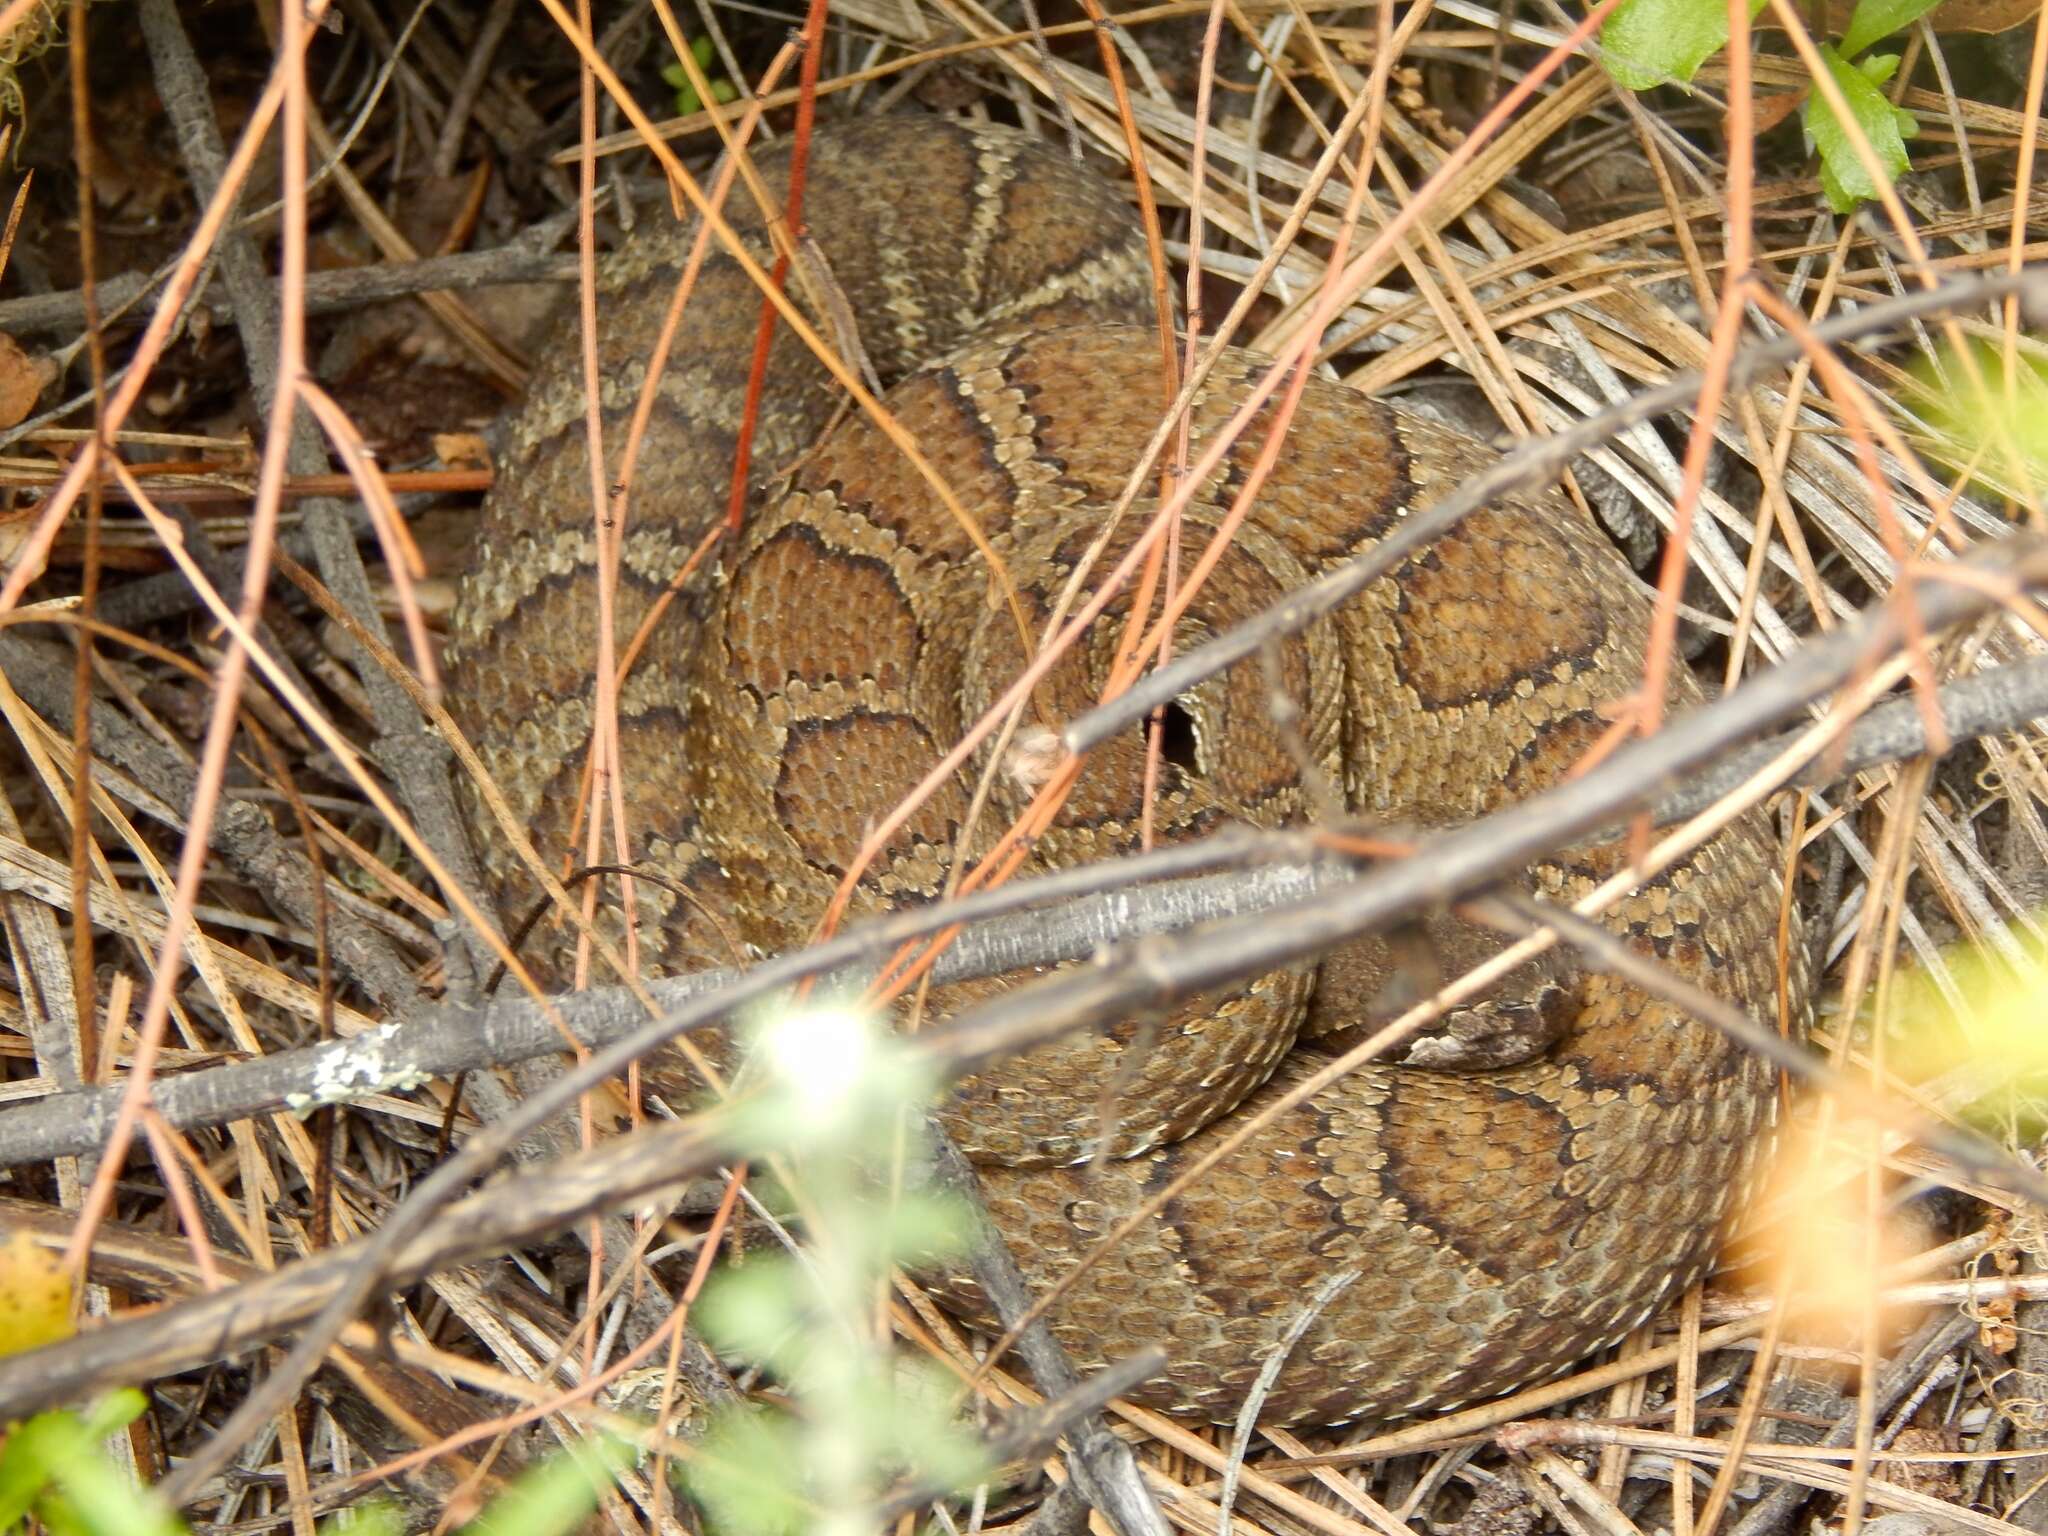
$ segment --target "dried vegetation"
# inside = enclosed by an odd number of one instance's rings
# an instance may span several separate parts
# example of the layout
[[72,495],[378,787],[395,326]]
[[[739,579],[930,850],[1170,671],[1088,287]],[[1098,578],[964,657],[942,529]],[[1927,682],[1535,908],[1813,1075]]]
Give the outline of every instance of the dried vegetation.
[[[0,672],[0,1116],[71,1089],[253,1061],[473,997],[491,953],[467,939],[443,869],[463,870],[417,702],[490,454],[485,429],[525,377],[536,318],[576,272],[576,244],[669,212],[654,158],[609,94],[580,95],[577,51],[549,6],[337,0],[311,32],[273,7],[142,5],[71,9],[70,34],[38,4],[5,8],[23,99],[0,344]],[[1718,54],[1686,93],[1619,91],[1585,49],[1550,57],[1582,18],[1553,3],[1188,0],[1129,11],[1105,29],[1078,11],[972,0],[838,0],[816,51],[818,110],[978,112],[1075,143],[1128,183],[1135,135],[1160,248],[1210,331],[1256,279],[1237,339],[1279,353],[1321,324],[1319,367],[1510,440],[1547,433],[1686,369],[1720,377],[1738,345],[2038,258],[2048,231],[2034,175],[2043,46],[2037,7],[1950,0],[1905,35],[1890,92],[1921,124],[1895,196],[1847,217],[1827,209],[1797,125],[1806,67],[1779,32],[1735,82]],[[1888,1531],[2048,1529],[2048,1237],[2008,1181],[1802,1098],[1792,1118],[1820,1138],[1743,1234],[1749,1256],[1566,1385],[1385,1432],[1230,1438],[1118,1406],[1105,1416],[1175,1526],[1297,1532],[1771,1533],[1883,1520]],[[393,1305],[369,1309],[220,1469],[178,1489],[197,1528],[259,1533],[389,1490],[421,1529],[463,1515],[553,1447],[666,1410],[655,1444],[688,1458],[696,1408],[729,1388],[673,1325],[733,1201],[711,1173],[638,1231],[598,1209],[688,1140],[687,1124],[638,1161],[568,1163],[475,1252],[445,1226]],[[1899,588],[1900,572],[2040,528],[2026,462],[1989,434],[1973,462],[1941,433],[1941,400],[1971,400],[1957,341],[2024,395],[2044,357],[2011,308],[1981,298],[1734,389],[1690,465],[1688,417],[1637,422],[1573,464],[1574,482],[1652,582],[1678,505],[1692,530],[1677,638],[1711,684],[1756,672]],[[182,1131],[150,1109],[124,1120],[119,1160],[12,1144],[0,1185],[0,1292],[93,1243],[81,1337],[0,1363],[0,1420],[35,1405],[38,1378],[147,1385],[150,1408],[114,1445],[153,1483],[203,1446],[280,1355],[253,1282],[365,1235],[510,1096],[498,1073],[418,1078],[405,1060],[340,1110],[253,1115]],[[1941,759],[1869,768],[1786,809],[1830,982],[1819,1042],[1902,1104],[1975,1122],[2025,1156],[2042,1120],[1994,1057],[2021,1049],[1963,1005],[2039,951],[2048,866],[2040,696]],[[678,41],[712,80],[758,84],[803,14],[734,0],[675,15],[663,0],[602,9],[596,47],[651,117],[670,116]],[[1079,1529],[1060,1454],[1033,1445],[982,1493],[904,1522]],[[2036,596],[2001,591],[2002,607],[1916,646],[1926,682],[2031,660],[2046,634]],[[211,1351],[169,1325],[87,1370],[79,1355],[103,1320],[213,1290],[247,1330]],[[623,1470],[595,1518],[635,1530],[683,1521],[652,1459]],[[967,1344],[905,1281],[875,1302],[905,1346],[965,1366]],[[276,568],[253,668],[228,613],[251,558]],[[663,125],[672,152],[700,168],[718,141],[704,111]],[[1360,130],[1291,222],[1330,134],[1349,112]],[[643,1139],[609,1098],[585,1106],[594,1142]],[[1031,1391],[998,1367],[977,1385],[996,1417]],[[1961,1053],[1900,1080],[1904,1041]],[[764,97],[775,132],[792,126],[793,70]],[[1747,329],[1715,323],[1731,287],[1754,300]],[[362,448],[382,467],[383,503],[359,495]],[[579,180],[599,202],[579,233]],[[274,62],[307,43],[304,76]]]

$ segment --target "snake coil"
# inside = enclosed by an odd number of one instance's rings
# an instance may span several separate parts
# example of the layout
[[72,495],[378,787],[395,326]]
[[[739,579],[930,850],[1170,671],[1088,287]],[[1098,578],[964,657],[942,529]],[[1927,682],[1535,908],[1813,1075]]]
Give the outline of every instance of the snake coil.
[[[901,421],[971,516],[971,533],[870,421],[855,414],[814,443],[838,402],[824,369],[786,333],[773,349],[754,462],[794,466],[710,573],[661,613],[619,687],[621,801],[636,859],[667,882],[636,884],[642,960],[675,971],[728,961],[727,938],[770,952],[804,941],[864,836],[1013,678],[1146,441],[1162,404],[1142,248],[1127,210],[1103,181],[1007,130],[885,117],[819,131],[806,197],[808,229]],[[1772,1104],[1766,1071],[1711,1030],[1617,979],[1532,965],[1393,1063],[1371,1065],[1268,1124],[1086,1273],[1053,1315],[1054,1330],[1084,1368],[1159,1343],[1173,1362],[1153,1401],[1227,1418],[1320,1280],[1359,1271],[1291,1352],[1266,1407],[1276,1421],[1332,1423],[1440,1408],[1523,1385],[1617,1339],[1702,1271],[1760,1155]],[[1410,826],[1459,823],[1558,781],[1640,677],[1649,608],[1606,540],[1561,496],[1543,493],[1482,512],[1257,667],[1239,667],[1183,699],[1154,807],[1161,837],[1191,837],[1230,817],[1272,826],[1306,818],[1319,780],[1360,817]],[[1406,974],[1396,943],[1375,939],[1155,1019],[1060,1043],[965,1085],[947,1113],[1028,1276],[1047,1285],[1192,1160],[1322,1063]],[[454,614],[450,693],[460,721],[546,857],[568,857],[593,717],[599,581],[578,343],[570,317],[517,416]],[[1428,421],[1312,378],[1270,478],[1177,628],[1181,650],[1355,555],[1487,459],[1487,448]],[[714,257],[696,281],[637,459],[612,601],[621,656],[722,506],[760,298],[737,265]],[[1683,976],[1765,1017],[1778,1010],[1776,858],[1762,818],[1751,814],[1615,907],[1604,921]],[[603,270],[598,338],[606,451],[617,456],[688,244],[667,222],[638,232]],[[968,828],[969,783],[944,786],[899,830],[857,886],[863,910],[938,897],[961,847],[979,856],[1027,797],[1000,771],[989,808]],[[1138,845],[1144,745],[1134,737],[1099,749],[1029,868],[1107,857]],[[1034,693],[1036,718],[1054,724],[1095,702],[1124,630],[1115,606]],[[1264,437],[1260,420],[1195,497],[1181,539],[1197,551],[1215,534]],[[1572,848],[1528,874],[1532,890],[1566,901],[1621,867],[1616,847]],[[1232,352],[1194,404],[1194,443],[1214,435],[1263,363]],[[472,814],[508,913],[535,896],[479,804]],[[1443,915],[1419,925],[1447,971],[1498,946]],[[1276,688],[1299,710],[1293,739],[1273,723]],[[1089,1167],[1111,1086],[1110,1157]],[[772,150],[756,160],[778,198],[787,163]],[[1014,584],[1014,600],[992,600],[991,555]],[[735,200],[731,216],[759,252],[767,240]],[[942,1276],[942,1290],[971,1312],[972,1287]]]

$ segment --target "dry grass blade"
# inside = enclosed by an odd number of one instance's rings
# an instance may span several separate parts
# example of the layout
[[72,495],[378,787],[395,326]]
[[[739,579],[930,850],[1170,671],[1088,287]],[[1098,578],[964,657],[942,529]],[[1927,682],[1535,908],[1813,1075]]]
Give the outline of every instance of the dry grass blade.
[[[239,14],[146,0],[147,59],[109,8],[15,0],[0,11],[0,106],[30,91],[0,246],[0,327],[53,343],[23,380],[51,411],[0,431],[0,1303],[13,1237],[72,1264],[81,1333],[0,1365],[0,1412],[141,1383],[152,1409],[121,1442],[129,1470],[215,1529],[300,1535],[381,1485],[421,1531],[468,1519],[552,1452],[620,1433],[650,1453],[600,1496],[615,1529],[685,1530],[672,1475],[723,1455],[709,1407],[790,1383],[729,1372],[694,1334],[719,1254],[802,1238],[728,1137],[764,1089],[700,1111],[620,1076],[657,1037],[826,979],[952,1010],[920,1043],[952,1075],[1080,1022],[1114,1032],[1176,995],[1449,900],[1532,930],[1550,909],[1484,892],[1570,826],[1687,817],[1591,899],[1588,911],[1789,780],[1779,825],[1812,930],[1803,956],[1783,920],[1779,983],[1824,975],[1822,1094],[1786,1099],[1802,1150],[1757,1202],[1727,1269],[1572,1377],[1404,1425],[1212,1433],[1110,1398],[1154,1363],[1076,1385],[1034,1340],[1049,1406],[906,1279],[871,1293],[861,1328],[931,1362],[960,1403],[979,1403],[999,1470],[963,1501],[922,1477],[886,1480],[887,1522],[1050,1531],[1103,1499],[1127,1528],[1467,1536],[1779,1536],[1796,1529],[2048,1530],[2048,1240],[2040,1235],[2038,977],[2048,937],[2048,616],[2040,552],[2048,203],[2039,184],[2048,11],[1981,35],[1948,0],[1872,51],[1901,58],[1878,95],[1919,122],[1904,174],[1828,59],[1851,8],[1728,7],[1736,38],[1680,91],[1623,92],[1601,68],[1605,4],[1298,0],[841,0],[777,18],[734,0],[685,7],[352,0]],[[843,286],[799,228],[739,261],[765,292],[761,347],[809,349],[984,554],[1025,662],[869,816],[816,944],[689,980],[645,980],[646,832],[629,817],[623,718],[662,626],[696,621],[732,559],[722,529],[638,570],[644,441],[701,359],[674,343],[701,261],[736,242],[723,200],[764,195],[746,145],[910,103],[1030,130],[1106,170],[1147,239],[1159,319],[1157,429],[1097,537],[1043,607],[963,494],[979,466],[938,454],[874,380]],[[1522,478],[1565,488],[1611,530],[1656,606],[1657,644],[1609,760],[1533,814],[1410,838],[1405,827],[1227,838],[1046,877],[1037,855],[1088,799],[1087,751],[1145,733],[1144,842],[1174,768],[1172,700],[1221,686]],[[594,693],[570,847],[535,846],[438,697],[448,588],[490,469],[484,426],[540,362],[517,285],[574,280],[587,309],[588,475],[565,491],[606,575],[588,624]],[[1180,621],[1230,569],[1309,375],[1346,381],[1504,443],[1499,471],[1409,509],[1402,542],[1201,645]],[[603,247],[672,208],[697,220],[697,253],[638,374],[607,378],[595,351]],[[441,750],[494,813],[599,990],[552,999],[464,853]],[[857,881],[982,753],[984,773],[930,909],[859,917]],[[1099,695],[1052,726],[1051,770],[1012,822],[985,812],[1046,676],[1089,645],[1111,658]],[[1549,942],[1542,932],[1471,975],[1430,975],[1408,1014],[1329,1068],[1331,1079]],[[1577,962],[1714,1014],[1661,964],[1556,917]],[[1789,116],[1826,113],[1876,198],[1840,215]],[[1195,407],[1225,347],[1250,342],[1277,359],[1240,399]],[[1717,713],[1663,720],[1661,673],[1689,669],[1724,689]],[[1106,962],[960,1004],[979,977],[1069,961],[1118,939]],[[1213,539],[1183,548],[1185,506],[1232,465]],[[1198,1188],[1211,1156],[1153,1180],[1155,1208]],[[661,588],[636,626],[613,616],[622,589]],[[734,504],[783,464],[739,465]],[[165,28],[203,39],[178,75]],[[1821,655],[1830,687],[1790,686]]]

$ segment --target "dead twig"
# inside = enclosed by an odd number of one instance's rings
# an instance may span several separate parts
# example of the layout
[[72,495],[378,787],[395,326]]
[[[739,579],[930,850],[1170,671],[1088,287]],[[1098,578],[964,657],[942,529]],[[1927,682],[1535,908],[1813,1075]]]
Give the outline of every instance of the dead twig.
[[[975,1007],[920,1042],[945,1076],[960,1076],[1094,1018],[1116,1017],[1290,963],[1429,906],[1448,903],[1553,850],[1609,827],[1657,784],[1787,716],[1900,643],[1895,613],[1884,604],[1736,692],[1616,754],[1594,771],[1463,829],[1428,837],[1411,857],[1285,910],[1284,919],[1239,920],[1125,946],[1096,967],[1059,974]],[[310,1372],[345,1325],[388,1280],[389,1266],[473,1180],[485,1174],[531,1130],[674,1035],[728,1012],[743,991],[766,992],[802,968],[795,957],[758,968],[744,984],[657,1020],[576,1065],[481,1132],[420,1183],[360,1245],[293,1349],[216,1434],[212,1455],[197,1455],[171,1477],[166,1497],[190,1497],[192,1481],[250,1421],[260,1423]],[[1921,578],[1917,596],[1930,633],[2048,582],[2048,540],[2021,535]],[[0,1365],[0,1397],[21,1381],[45,1350]],[[689,1124],[708,1137],[719,1111]],[[666,1165],[673,1174],[690,1166],[679,1158]]]
[[[1353,878],[1344,861],[1303,861],[1306,833],[1235,833],[1019,883],[950,904],[860,925],[833,942],[792,957],[832,989],[858,987],[878,956],[906,941],[958,924],[966,930],[931,968],[937,985],[1086,957],[1112,942],[1275,910]],[[305,1101],[349,1102],[425,1077],[445,1077],[558,1052],[564,1042],[556,1025],[528,999],[499,998],[486,1005],[406,1009],[373,1036],[175,1075],[158,1083],[155,1100],[168,1123],[183,1130],[225,1123]],[[118,1089],[65,1091],[0,1112],[0,1168],[93,1150],[102,1142]],[[2048,657],[1948,682],[1936,698],[1948,731],[1958,741],[2010,730],[2048,713]],[[1834,783],[1880,763],[1907,759],[1927,750],[1923,712],[1904,698],[1872,709],[1828,752],[1791,781],[1808,787]],[[1784,749],[1785,741],[1757,743],[1685,777],[1679,788],[1655,797],[1651,815],[1656,825],[1680,821],[1734,790]],[[646,1010],[621,989],[596,989],[554,999],[560,1019],[586,1046],[606,1045],[645,1023]],[[716,971],[649,982],[656,1006],[669,1010],[719,993],[739,980],[733,972]],[[1202,867],[1235,871],[1200,878],[1189,873]],[[11,638],[0,634],[0,662],[8,661]]]
[[[1061,738],[1068,751],[1079,754],[1129,728],[1152,712],[1269,643],[1300,631],[1426,546],[1466,516],[1509,495],[1548,483],[1580,454],[1633,425],[1688,406],[1699,391],[1700,376],[1688,372],[1574,424],[1567,430],[1521,444],[1441,501],[1404,519],[1399,529],[1356,560],[1335,569],[1276,604],[1149,675],[1123,695],[1071,721]],[[2030,314],[2048,313],[2048,266],[2032,266],[2017,274],[1991,273],[1869,307],[1814,327],[1806,337],[1784,337],[1737,350],[1729,365],[1729,388],[1739,389],[1758,376],[1801,358],[1812,343],[1830,344],[1894,329],[1928,313],[1944,313],[2015,295]]]
[[[969,1262],[978,1286],[1006,1327],[1020,1327],[1019,1346],[1041,1391],[1053,1399],[1076,1393],[1083,1383],[1079,1373],[1044,1321],[1024,1322],[1032,1304],[1028,1285],[982,1202],[973,1169],[935,1119],[925,1129],[931,1149],[930,1182],[964,1205],[968,1213]],[[1081,1494],[1124,1536],[1165,1536],[1170,1528],[1147,1489],[1130,1448],[1111,1434],[1096,1413],[1072,1420],[1066,1432],[1071,1446],[1069,1465]]]

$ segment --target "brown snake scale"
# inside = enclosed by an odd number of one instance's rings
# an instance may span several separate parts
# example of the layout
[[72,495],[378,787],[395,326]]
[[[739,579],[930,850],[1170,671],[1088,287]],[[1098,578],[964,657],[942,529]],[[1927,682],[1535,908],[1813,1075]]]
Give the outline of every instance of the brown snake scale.
[[[1226,1418],[1323,1278],[1358,1271],[1288,1357],[1266,1409],[1276,1420],[1331,1423],[1445,1407],[1526,1384],[1619,1337],[1701,1272],[1759,1158],[1772,1105],[1767,1073],[1716,1034],[1618,980],[1534,964],[1410,1050],[1418,1065],[1371,1065],[1266,1128],[1092,1269],[1054,1314],[1056,1332],[1084,1369],[1158,1342],[1174,1362],[1152,1401]],[[837,401],[824,369],[786,332],[776,342],[754,462],[787,471],[722,557],[658,622],[620,689],[621,795],[637,861],[690,893],[636,883],[642,961],[682,970],[802,943],[867,828],[924,774],[1021,667],[1025,646],[976,546],[896,449],[856,413],[813,446]],[[1159,417],[1159,363],[1136,222],[1105,182],[1008,131],[887,117],[818,133],[805,218],[843,304],[901,419],[999,553],[1035,636]],[[1318,780],[1370,822],[1432,826],[1464,821],[1557,780],[1639,677],[1649,608],[1606,540],[1561,497],[1544,493],[1487,510],[1260,665],[1239,666],[1188,697],[1156,798],[1161,836],[1306,819]],[[1044,1286],[1222,1133],[1327,1059],[1428,954],[1449,974],[1499,945],[1441,916],[1403,940],[1373,940],[1157,1019],[1065,1041],[962,1088],[948,1122],[981,1169],[992,1212],[1034,1284]],[[546,858],[567,856],[592,720],[597,583],[579,353],[572,314],[517,417],[456,609],[450,688],[459,719]],[[1182,650],[1360,550],[1485,461],[1488,449],[1427,421],[1312,379],[1270,481],[1175,636]],[[637,460],[615,600],[621,650],[721,508],[760,298],[734,263],[716,258],[698,279]],[[1762,819],[1751,815],[1619,906],[1607,921],[1668,966],[1767,1020],[1777,1018],[1778,865]],[[605,267],[598,332],[610,481],[688,242],[662,217]],[[963,834],[972,782],[950,785],[915,815],[859,885],[859,911],[938,895],[960,840],[983,853],[1027,797],[998,770],[989,806]],[[1100,748],[1025,871],[1114,855],[1137,844],[1144,754],[1137,736]],[[1055,725],[1094,702],[1123,626],[1115,607],[1036,692],[1032,718]],[[1196,499],[1182,541],[1201,550],[1259,450],[1260,420]],[[1213,436],[1262,362],[1238,352],[1221,364],[1194,408],[1194,444]],[[1542,894],[1568,898],[1618,867],[1615,848],[1576,848],[1531,873]],[[525,911],[535,894],[480,805],[471,806],[505,912]],[[1275,688],[1294,703],[1307,763],[1272,720]],[[741,190],[728,212],[763,250],[759,218]],[[774,150],[756,158],[778,198],[785,162]],[[1106,1122],[1115,1157],[1086,1166]]]

